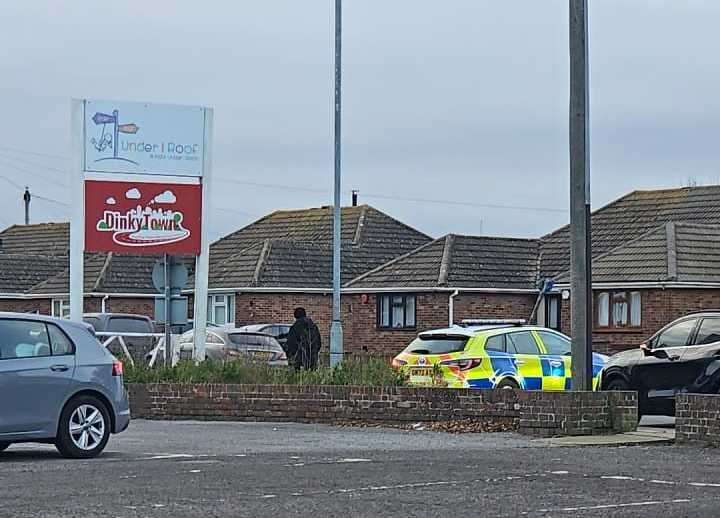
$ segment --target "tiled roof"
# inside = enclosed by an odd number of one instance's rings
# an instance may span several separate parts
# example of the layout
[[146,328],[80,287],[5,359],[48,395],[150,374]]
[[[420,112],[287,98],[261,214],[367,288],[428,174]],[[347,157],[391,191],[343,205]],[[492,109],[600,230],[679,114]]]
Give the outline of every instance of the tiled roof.
[[[642,236],[662,224],[669,222],[720,225],[720,186],[709,186],[649,191],[635,191],[594,212],[592,216],[592,250],[594,258]],[[541,238],[541,269],[543,277],[553,277],[570,269],[569,225]]]
[[[633,241],[599,256],[593,260],[593,283],[609,282],[617,283],[628,282],[720,282],[720,225],[705,225],[669,222],[656,227]],[[557,282],[570,282],[570,277],[567,272],[557,277]]]
[[45,256],[69,256],[69,223],[43,223],[28,225],[14,225],[0,232],[0,253],[13,254],[21,254]]
[[537,278],[537,240],[524,239],[449,235],[419,248],[364,275],[347,284],[348,287],[367,288],[387,287],[462,288],[535,289]]
[[13,254],[0,254],[0,292],[16,294],[23,293],[45,280],[62,272],[67,266],[67,258],[63,258],[48,256],[33,256]]
[[[211,247],[210,288],[272,287],[330,288],[332,283],[332,208],[317,208],[305,210],[278,211],[213,243]],[[7,292],[12,287],[31,294],[66,293],[69,289],[68,255],[69,241],[69,225],[65,223],[50,223],[41,225],[13,226],[0,233],[0,257],[9,254],[25,254],[33,258],[15,261],[18,267],[22,266],[29,271],[24,277],[16,275],[6,282],[0,277],[0,292]],[[394,258],[430,241],[429,237],[369,206],[343,208],[342,238],[343,242],[342,273],[343,281],[347,281]],[[85,290],[89,292],[132,293],[155,293],[151,278],[152,268],[159,257],[121,254],[86,254],[85,269]],[[50,271],[46,268],[31,271],[34,264],[43,265],[35,257],[55,256],[57,268]],[[191,275],[188,287],[192,286],[193,261],[187,261]],[[7,273],[14,271],[8,259]],[[23,277],[23,283],[13,279]]]
[[[332,284],[333,211],[330,207],[302,210],[278,211],[217,241],[211,248],[211,288],[270,287],[313,288],[330,288]],[[342,280],[346,282],[371,269],[377,267],[430,241],[428,236],[369,206],[343,207],[341,237],[343,244],[342,263]]]

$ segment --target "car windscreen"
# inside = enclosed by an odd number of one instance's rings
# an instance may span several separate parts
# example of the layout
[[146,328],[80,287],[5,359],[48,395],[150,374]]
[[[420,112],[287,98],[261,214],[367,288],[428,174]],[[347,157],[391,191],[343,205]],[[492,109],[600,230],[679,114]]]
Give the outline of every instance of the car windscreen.
[[406,352],[414,354],[445,354],[463,351],[470,338],[466,336],[450,335],[443,335],[437,334],[435,335],[420,335],[406,348]]

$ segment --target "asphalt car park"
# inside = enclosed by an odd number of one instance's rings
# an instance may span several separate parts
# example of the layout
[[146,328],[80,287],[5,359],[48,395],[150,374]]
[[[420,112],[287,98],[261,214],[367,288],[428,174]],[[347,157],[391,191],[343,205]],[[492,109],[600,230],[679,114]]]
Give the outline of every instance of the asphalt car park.
[[111,516],[115,517],[256,516],[436,516],[449,513],[459,516],[712,516],[720,505],[720,485],[717,481],[716,469],[719,453],[714,450],[666,446],[612,448],[602,447],[571,448],[549,447],[546,442],[505,433],[452,435],[433,432],[295,424],[251,423],[173,422],[135,420],[127,432],[116,437],[102,456],[93,460],[67,460],[45,445],[13,445],[0,459],[0,517]]

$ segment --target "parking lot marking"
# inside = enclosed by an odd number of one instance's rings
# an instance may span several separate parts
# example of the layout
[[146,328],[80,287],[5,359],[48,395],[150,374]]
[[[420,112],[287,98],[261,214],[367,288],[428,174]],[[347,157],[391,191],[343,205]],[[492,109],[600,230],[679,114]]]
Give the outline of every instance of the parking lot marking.
[[608,504],[589,506],[570,507],[550,509],[540,509],[536,511],[524,512],[523,515],[538,513],[576,512],[581,511],[599,510],[623,508],[636,507],[658,506],[684,503],[688,503],[692,500],[686,499],[673,499],[675,500],[659,501],[651,501],[635,502],[616,504]]
[[[160,454],[150,457],[146,458],[145,460],[164,460],[184,458],[194,458],[194,455],[186,454]],[[153,455],[152,453],[148,455]]]

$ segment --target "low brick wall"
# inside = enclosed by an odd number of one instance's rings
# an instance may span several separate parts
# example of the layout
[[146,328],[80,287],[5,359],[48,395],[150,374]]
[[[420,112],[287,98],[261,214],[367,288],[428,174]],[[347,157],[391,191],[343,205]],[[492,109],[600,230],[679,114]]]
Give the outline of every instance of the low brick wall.
[[720,446],[720,395],[692,394],[677,394],[676,399],[676,443],[697,443],[705,445]]
[[637,393],[605,392],[561,393],[502,390],[477,390],[389,387],[188,384],[130,384],[129,388],[133,417],[156,419],[186,419],[260,421],[287,421],[332,423],[357,421],[395,424],[399,423],[480,420],[490,429],[509,429],[536,436],[605,434],[634,430],[637,422]]
[[630,432],[637,430],[638,416],[637,392],[551,392],[525,391],[519,393],[519,433],[543,437],[573,435],[597,435]]

